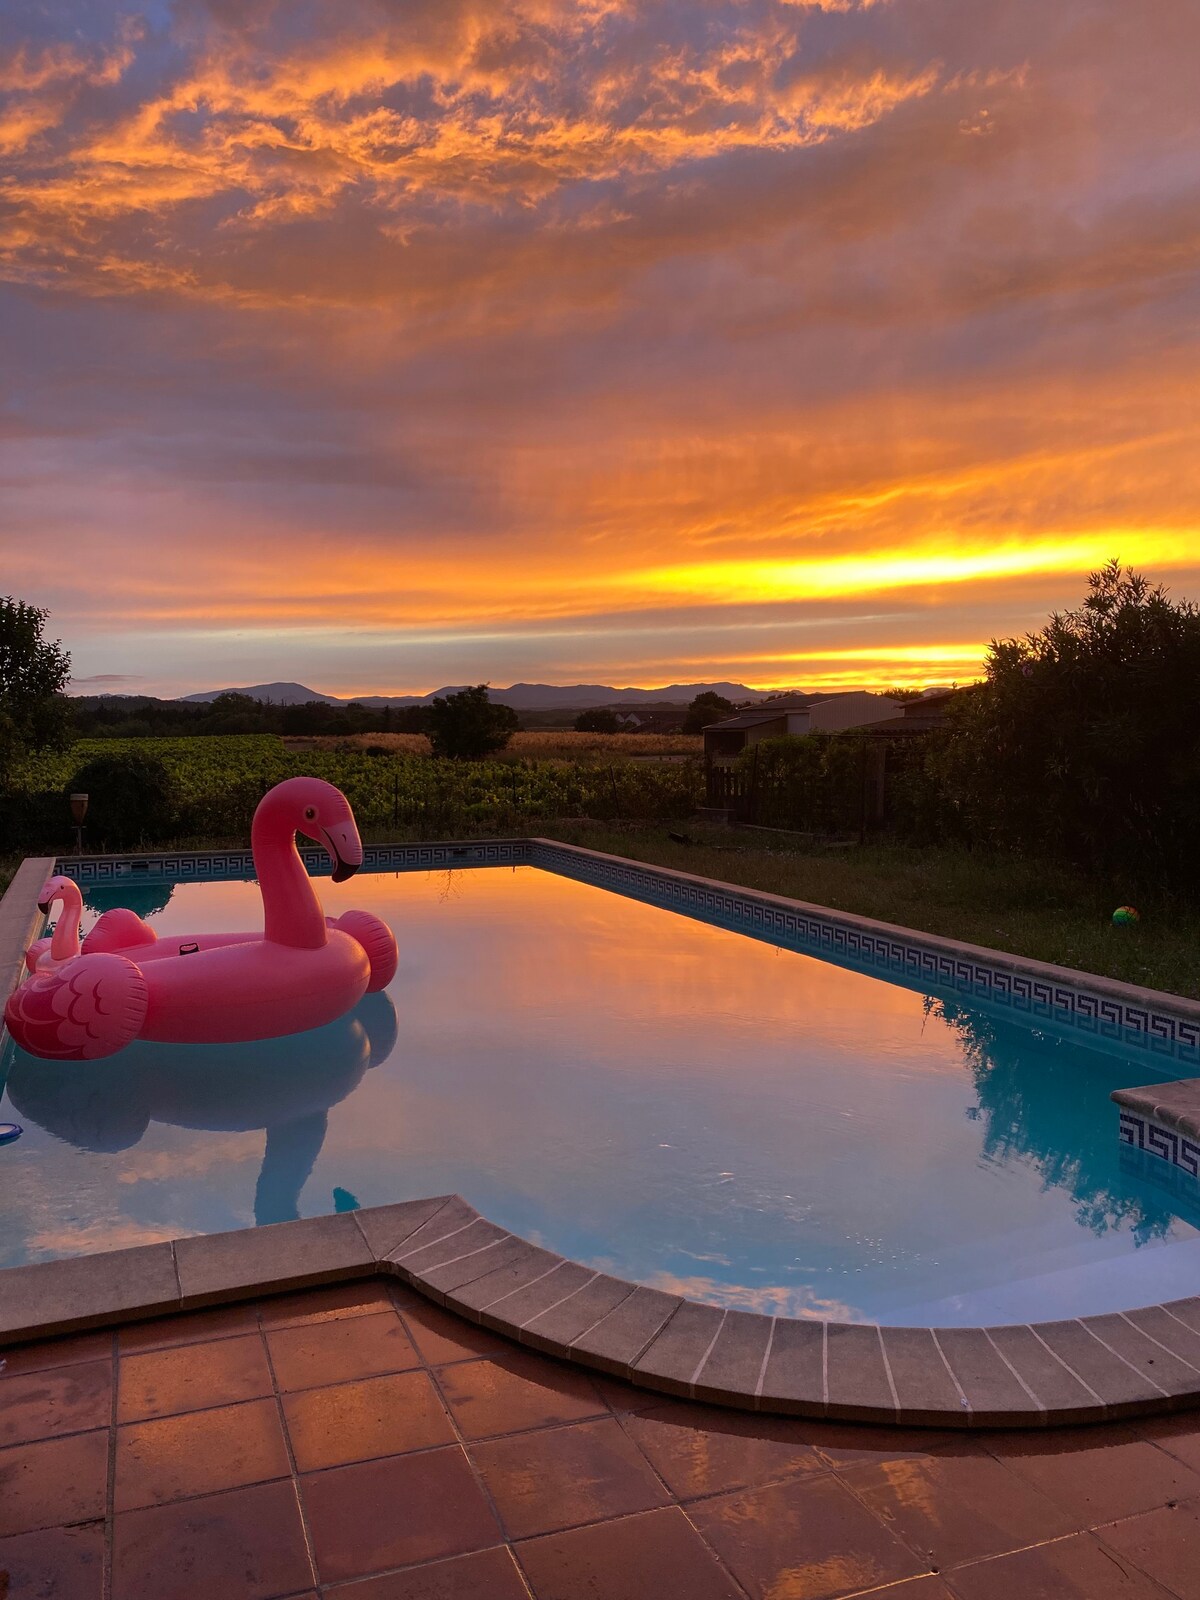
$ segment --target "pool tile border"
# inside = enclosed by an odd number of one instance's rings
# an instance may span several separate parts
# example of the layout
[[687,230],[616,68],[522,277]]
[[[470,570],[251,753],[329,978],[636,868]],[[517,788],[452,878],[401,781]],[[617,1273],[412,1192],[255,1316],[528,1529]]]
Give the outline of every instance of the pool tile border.
[[[445,1307],[529,1347],[653,1390],[742,1409],[851,1421],[961,1428],[1066,1425],[1200,1405],[1200,1296],[1111,1316],[989,1329],[896,1328],[763,1316],[690,1301],[588,1269],[493,1225],[459,1196],[439,1196],[343,1214],[0,1270],[0,1346],[377,1274],[396,1277]],[[494,865],[533,865],[922,989],[953,994],[1191,1063],[1200,1060],[1200,1004],[800,902],[537,838],[366,847],[365,865],[378,870],[437,870]],[[53,869],[94,885],[167,875],[184,881],[253,870],[248,851],[25,860],[0,904],[0,991],[18,980],[23,949],[39,929],[35,892]],[[1123,1139],[1125,1126],[1146,1112],[1122,1107]],[[325,863],[314,852],[305,862],[316,875]]]
[[[1100,1047],[1138,1048],[1200,1071],[1200,1002],[840,911],[539,837],[368,845],[363,851],[366,870],[451,870],[469,867],[530,865],[719,925],[923,992],[996,1008],[1001,1013],[1076,1031]],[[85,885],[115,886],[144,877],[193,881],[235,873],[252,876],[254,863],[248,850],[59,858],[54,868]],[[329,874],[328,858],[320,851],[302,851],[306,867],[315,877]]]

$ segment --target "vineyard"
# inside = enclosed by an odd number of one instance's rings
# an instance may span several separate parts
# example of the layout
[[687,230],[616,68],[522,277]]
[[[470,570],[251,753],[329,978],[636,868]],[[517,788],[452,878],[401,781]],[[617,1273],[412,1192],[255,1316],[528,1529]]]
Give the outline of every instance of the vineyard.
[[[258,798],[273,784],[301,772],[326,779],[347,794],[363,833],[377,836],[397,830],[427,838],[467,834],[526,832],[539,820],[570,817],[634,820],[661,820],[688,815],[701,800],[702,777],[698,761],[652,763],[619,758],[601,766],[529,759],[459,763],[404,751],[352,749],[290,751],[272,734],[204,738],[79,741],[64,753],[31,757],[9,771],[0,798],[0,848],[58,850],[71,840],[67,799],[86,765],[98,759],[129,756],[161,763],[166,800],[144,826],[127,829],[124,840],[104,836],[104,794],[92,793],[83,843],[89,849],[193,840],[245,839]],[[136,793],[128,809],[139,810]]]

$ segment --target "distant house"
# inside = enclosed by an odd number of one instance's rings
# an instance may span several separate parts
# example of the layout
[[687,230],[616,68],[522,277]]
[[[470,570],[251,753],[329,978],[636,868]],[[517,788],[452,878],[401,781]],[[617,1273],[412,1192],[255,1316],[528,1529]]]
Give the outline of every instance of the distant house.
[[724,765],[730,763],[745,749],[764,738],[820,732],[834,732],[901,721],[905,703],[865,691],[852,691],[803,704],[764,706],[707,726],[703,731],[706,761]]

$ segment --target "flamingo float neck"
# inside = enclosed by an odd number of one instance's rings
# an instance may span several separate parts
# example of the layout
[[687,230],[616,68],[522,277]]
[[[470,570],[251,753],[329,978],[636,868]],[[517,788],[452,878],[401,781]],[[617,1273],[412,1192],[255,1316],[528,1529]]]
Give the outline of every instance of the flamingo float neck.
[[264,904],[264,938],[268,941],[295,948],[319,948],[327,944],[327,930],[323,911],[296,846],[297,821],[294,807],[275,790],[268,792],[254,814],[251,835],[252,854]]
[[46,885],[40,904],[47,907],[54,901],[59,901],[61,908],[50,945],[50,955],[54,961],[65,961],[79,953],[79,931],[82,913],[82,898],[80,889],[74,880],[57,876]]

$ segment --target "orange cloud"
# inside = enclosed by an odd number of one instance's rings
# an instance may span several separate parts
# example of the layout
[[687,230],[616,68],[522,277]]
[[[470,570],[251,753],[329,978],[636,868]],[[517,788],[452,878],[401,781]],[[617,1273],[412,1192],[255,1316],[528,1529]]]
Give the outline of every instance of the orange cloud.
[[[303,645],[349,682],[424,683],[491,674],[490,650],[522,676],[666,674],[684,662],[769,682],[778,675],[968,675],[962,643],[1025,628],[1078,591],[1085,571],[1114,553],[1188,588],[1200,583],[1200,480],[1191,286],[1200,258],[1200,215],[1183,149],[1199,128],[1189,69],[1200,34],[1195,8],[1162,0],[1151,39],[1133,15],[1025,0],[940,0],[908,9],[843,0],[704,0],[676,9],[640,0],[414,0],[402,22],[379,0],[350,0],[334,14],[180,0],[169,24],[64,39],[45,18],[0,71],[1,275],[17,304],[3,546],[6,577],[92,638],[121,621],[153,652],[186,630],[196,655],[246,639],[245,681],[298,671],[248,665]],[[82,676],[131,666],[99,646],[78,663]]]

